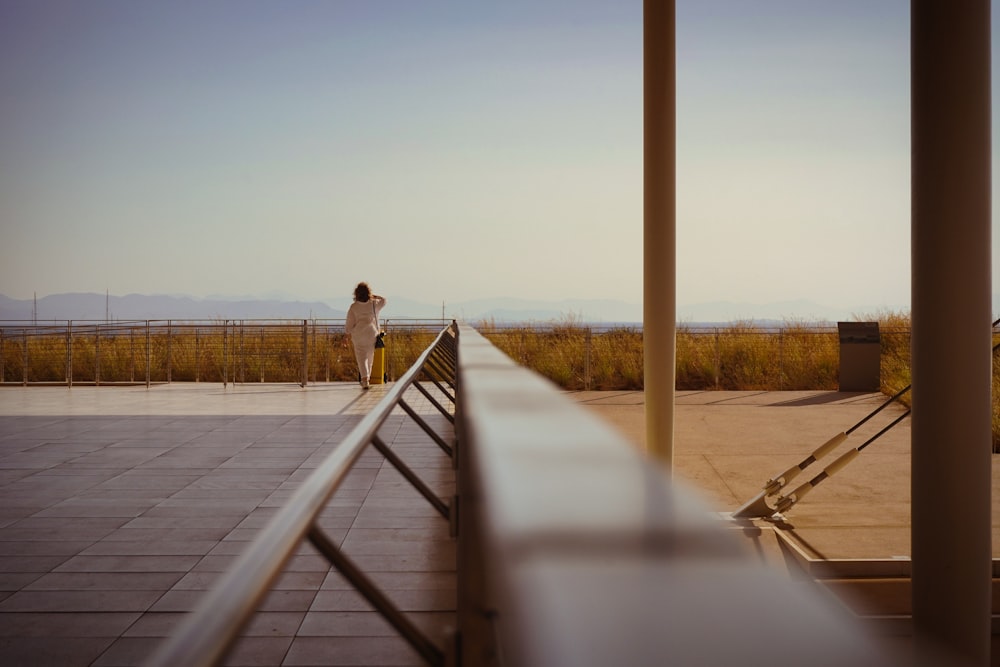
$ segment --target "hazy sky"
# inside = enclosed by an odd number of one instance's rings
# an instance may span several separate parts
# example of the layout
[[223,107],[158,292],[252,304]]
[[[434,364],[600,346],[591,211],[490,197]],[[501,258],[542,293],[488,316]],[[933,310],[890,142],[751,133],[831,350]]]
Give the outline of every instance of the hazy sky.
[[[0,0],[0,293],[19,298],[69,291],[211,295],[275,295],[311,300],[347,295],[358,279],[370,280],[377,291],[430,303],[505,296],[547,299],[610,298],[640,303],[642,286],[642,6],[640,0],[507,0],[503,2],[339,0],[153,2],[126,0]],[[803,299],[846,308],[906,306],[909,299],[909,3],[904,0],[677,0],[678,80],[678,299],[681,304],[719,300],[763,302]]]

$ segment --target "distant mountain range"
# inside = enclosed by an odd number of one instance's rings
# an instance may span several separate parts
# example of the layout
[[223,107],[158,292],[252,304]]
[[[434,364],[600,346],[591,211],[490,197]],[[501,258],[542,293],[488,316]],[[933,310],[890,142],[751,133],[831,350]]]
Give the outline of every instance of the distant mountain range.
[[[46,296],[33,300],[19,300],[0,295],[0,320],[85,320],[100,321],[162,319],[192,320],[217,319],[343,319],[351,303],[350,298],[335,298],[324,301],[301,301],[242,297],[235,299],[220,297],[199,299],[187,296],[134,294],[120,296],[91,293],[67,293]],[[503,322],[518,321],[548,321],[557,320],[639,322],[642,318],[641,306],[608,300],[571,300],[548,302],[519,299],[478,300],[451,304],[431,305],[400,297],[390,297],[388,306],[383,314],[391,318],[460,319],[469,321],[492,320]]]
[[863,317],[873,316],[883,309],[877,306],[861,307],[855,310],[830,307],[805,300],[792,300],[767,303],[749,303],[721,301],[693,304],[678,307],[678,321],[683,322],[722,322],[747,321],[773,323],[798,322],[825,322],[848,321]]
[[[173,295],[131,295],[121,296],[90,293],[67,293],[46,296],[33,300],[19,300],[0,295],[0,320],[56,321],[63,320],[119,320],[173,319],[180,320],[228,319],[343,319],[351,302],[349,298],[334,298],[321,301],[214,297],[207,299]],[[611,300],[592,300],[572,299],[549,301],[509,298],[487,299],[432,305],[391,295],[385,314],[390,318],[455,319],[473,322],[488,320],[499,322],[549,322],[556,321],[638,323],[642,321],[642,304]],[[761,304],[738,303],[725,301],[679,306],[677,316],[680,323],[695,324],[740,321],[769,322],[832,322],[877,314],[883,307],[861,307],[853,311],[827,307],[808,301],[800,300]],[[999,303],[993,309],[1000,312]]]
[[247,300],[197,299],[185,296],[145,295],[134,294],[119,296],[90,293],[66,293],[46,296],[33,300],[17,300],[0,295],[0,320],[89,320],[98,321],[164,319],[192,320],[215,319],[289,319],[326,318],[337,319],[345,317],[344,311],[334,309],[324,303],[274,300]]

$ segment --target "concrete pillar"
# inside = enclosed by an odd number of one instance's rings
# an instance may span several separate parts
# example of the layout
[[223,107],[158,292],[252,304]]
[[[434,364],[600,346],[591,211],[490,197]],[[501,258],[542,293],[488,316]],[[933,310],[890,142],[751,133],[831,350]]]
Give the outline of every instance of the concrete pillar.
[[676,294],[675,216],[675,0],[644,0],[644,205],[644,293],[643,302],[645,418],[647,450],[668,467],[672,467],[674,410]]
[[990,0],[949,1],[911,0],[912,243],[912,508],[913,620],[918,646],[938,646],[974,664],[989,665],[991,589],[991,380],[991,311]]

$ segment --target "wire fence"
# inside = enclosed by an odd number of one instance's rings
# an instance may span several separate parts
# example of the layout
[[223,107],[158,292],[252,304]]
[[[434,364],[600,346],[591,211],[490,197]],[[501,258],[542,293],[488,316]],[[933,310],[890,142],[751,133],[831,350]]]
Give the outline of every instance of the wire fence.
[[[50,322],[0,321],[0,386],[152,384],[175,382],[260,383],[300,383],[357,381],[357,366],[342,320],[240,320],[194,321],[162,320],[101,322],[65,321]],[[735,324],[717,327],[679,326],[676,333],[676,387],[680,390],[837,390],[840,386],[843,347],[837,327],[800,325],[769,328]],[[642,326],[597,326],[577,323],[542,325],[498,325],[490,321],[475,328],[516,362],[537,372],[565,390],[642,390],[645,345],[669,344],[643,340]],[[391,319],[386,320],[386,374],[391,382],[407,370],[448,321]],[[910,327],[881,324],[875,384],[888,396],[910,385]],[[1000,364],[993,363],[992,387],[994,451],[1000,451]],[[1000,329],[993,329],[994,344],[1000,343]]]
[[[357,366],[342,320],[244,320],[196,321],[148,320],[107,322],[64,321],[42,324],[14,321],[0,321],[0,383],[24,385],[47,384],[75,385],[152,384],[184,381],[234,383],[266,382],[306,384],[312,382],[348,381],[357,379]],[[384,328],[392,345],[387,347],[387,372],[391,379],[406,370],[446,323],[435,320],[386,321]]]
[[[838,328],[834,326],[757,327],[737,324],[715,327],[678,327],[675,340],[676,362],[676,388],[684,390],[726,389],[735,390],[776,390],[837,389],[839,383],[841,346]],[[643,388],[644,344],[657,345],[657,341],[644,341],[641,327],[555,325],[545,326],[482,328],[482,333],[515,361],[544,375],[563,388],[581,390],[637,390]],[[887,376],[894,379],[900,368],[909,379],[909,328],[882,329],[879,364],[894,371]]]
[[[301,384],[357,380],[357,366],[342,320],[236,320],[200,321],[154,320],[105,322],[83,321],[34,322],[0,321],[0,384],[32,385],[39,384],[153,384],[175,382],[257,383],[269,382]],[[714,327],[679,327],[675,336],[677,389],[793,390],[837,389],[841,349],[836,326],[795,326],[768,328],[740,325]],[[582,324],[508,325],[489,323],[477,327],[486,338],[518,363],[538,372],[566,390],[637,390],[643,387],[643,334],[641,326],[602,326]],[[447,322],[442,320],[386,319],[383,327],[386,332],[386,370],[391,381],[408,368]],[[909,382],[909,328],[889,327],[881,329],[880,360],[884,390],[892,393]]]

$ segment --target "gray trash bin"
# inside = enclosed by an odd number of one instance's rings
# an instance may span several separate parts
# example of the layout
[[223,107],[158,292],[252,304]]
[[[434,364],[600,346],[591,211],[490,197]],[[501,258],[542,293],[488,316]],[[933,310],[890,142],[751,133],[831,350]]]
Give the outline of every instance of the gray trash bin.
[[880,387],[880,338],[878,322],[838,322],[840,348],[839,387],[840,391],[878,391]]

